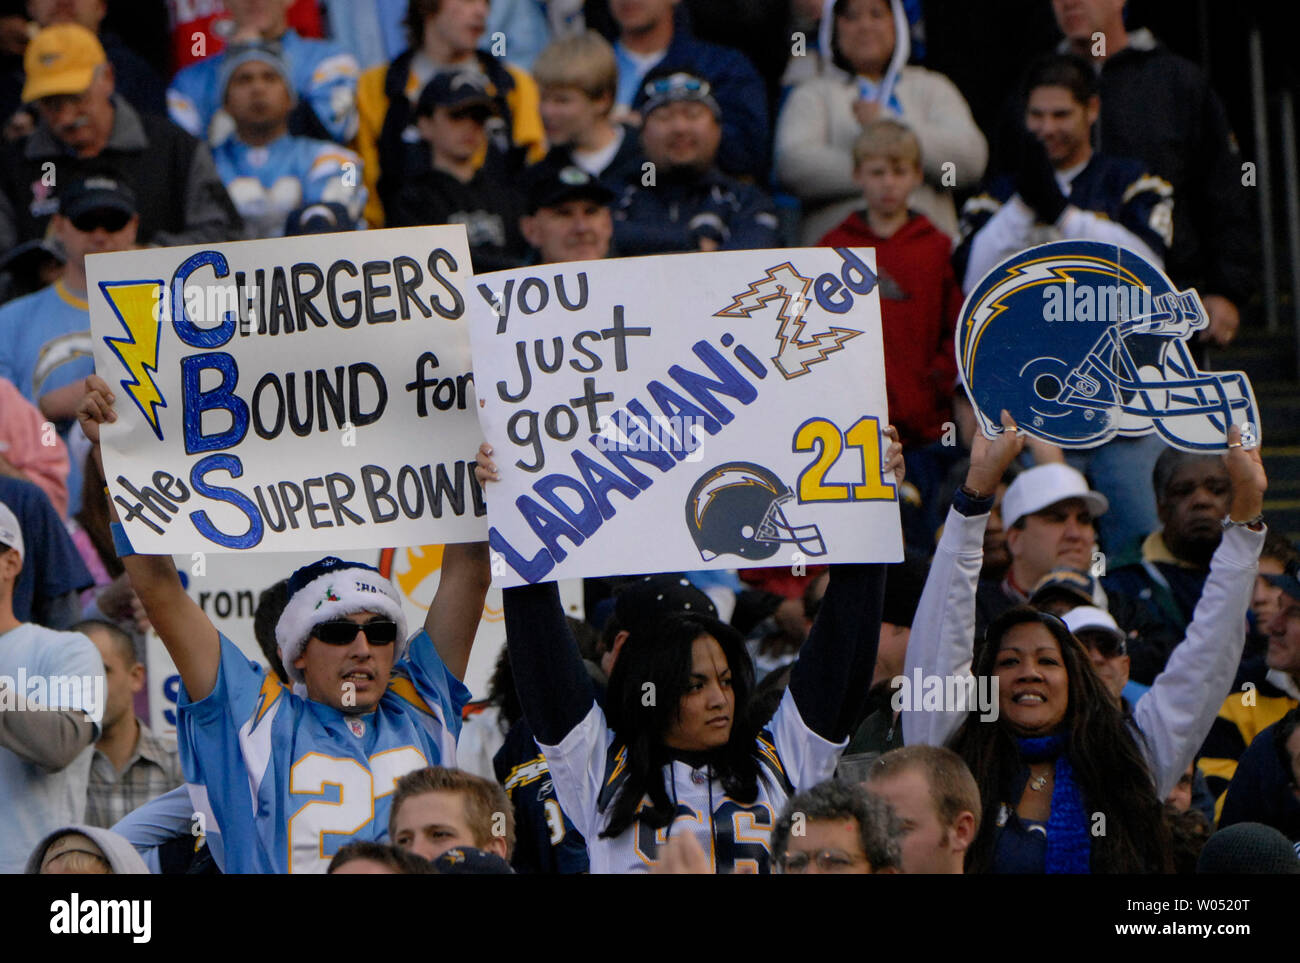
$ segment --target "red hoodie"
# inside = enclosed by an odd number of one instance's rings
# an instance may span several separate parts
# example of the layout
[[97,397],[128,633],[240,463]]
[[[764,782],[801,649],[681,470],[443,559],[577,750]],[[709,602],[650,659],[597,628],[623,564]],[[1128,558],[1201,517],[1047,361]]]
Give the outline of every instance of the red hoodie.
[[889,421],[897,427],[904,447],[913,447],[938,440],[951,416],[951,399],[957,376],[953,340],[954,326],[964,299],[950,262],[951,240],[922,214],[915,214],[889,238],[883,240],[869,227],[862,212],[854,213],[820,240],[822,247],[875,247],[880,291]]

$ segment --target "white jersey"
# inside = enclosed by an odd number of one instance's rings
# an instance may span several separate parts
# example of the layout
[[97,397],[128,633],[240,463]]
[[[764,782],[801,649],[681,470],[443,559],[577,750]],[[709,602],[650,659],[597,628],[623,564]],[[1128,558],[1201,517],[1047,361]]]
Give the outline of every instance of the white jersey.
[[678,760],[664,766],[664,783],[670,797],[676,800],[677,813],[671,826],[656,830],[637,822],[615,838],[600,838],[626,776],[626,747],[617,743],[601,708],[596,704],[558,746],[541,745],[560,805],[587,842],[591,873],[647,873],[671,833],[693,832],[717,873],[770,873],[770,833],[792,794],[831,777],[846,742],[831,744],[806,726],[788,690],[771,720],[755,741],[754,752],[760,762],[757,797],[748,803],[732,799],[706,768],[696,769]]

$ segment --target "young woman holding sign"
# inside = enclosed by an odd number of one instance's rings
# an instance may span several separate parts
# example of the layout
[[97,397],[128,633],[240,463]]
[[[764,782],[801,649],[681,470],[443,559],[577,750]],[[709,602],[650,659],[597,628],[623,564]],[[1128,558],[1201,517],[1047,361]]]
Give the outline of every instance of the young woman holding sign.
[[[830,583],[816,621],[793,670],[788,691],[771,720],[758,719],[752,709],[753,667],[739,632],[703,614],[675,614],[628,638],[613,669],[604,708],[599,704],[567,624],[554,582],[505,589],[507,640],[523,711],[547,760],[559,802],[588,843],[592,873],[648,872],[668,838],[685,833],[695,836],[716,872],[771,872],[770,835],[778,814],[793,793],[830,777],[862,705],[874,667],[883,599],[884,565],[832,565]],[[483,484],[497,478],[489,446],[481,448],[476,473]],[[895,441],[886,454],[886,469],[903,481],[902,449]]]

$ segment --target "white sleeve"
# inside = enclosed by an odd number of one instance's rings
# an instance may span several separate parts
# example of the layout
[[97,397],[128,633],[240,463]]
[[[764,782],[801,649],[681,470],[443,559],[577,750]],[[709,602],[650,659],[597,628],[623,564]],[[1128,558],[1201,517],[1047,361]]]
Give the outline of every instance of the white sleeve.
[[805,790],[833,776],[841,753],[848,743],[848,739],[838,743],[829,742],[808,727],[802,718],[791,692],[787,689],[767,728],[773,736],[773,742],[781,765],[796,791]]
[[598,805],[599,797],[605,781],[606,762],[612,737],[601,708],[593,702],[591,709],[578,725],[570,730],[558,746],[549,746],[538,742],[550,772],[557,799],[564,813],[584,837],[594,840],[602,827]]
[[1151,766],[1159,798],[1165,800],[1195,756],[1230,691],[1245,641],[1247,615],[1265,532],[1254,532],[1239,526],[1227,529],[1212,559],[1211,566],[1184,640],[1173,649],[1165,669],[1133,708],[1134,721],[1145,738],[1144,751]]
[[1159,267],[1163,268],[1164,258],[1138,236],[1122,225],[1090,211],[1086,211],[1068,204],[1056,224],[1064,237],[1109,243],[1127,248]]
[[921,710],[921,693],[914,684],[918,670],[922,676],[969,677],[972,659],[978,580],[983,558],[983,536],[989,514],[966,517],[951,507],[918,605],[906,652],[904,674],[912,688],[909,710],[901,712],[903,745],[944,745],[966,717],[965,710]]
[[1033,212],[1016,194],[1000,208],[974,235],[971,241],[966,271],[962,281],[963,291],[967,293],[995,266],[1010,255],[1017,253],[1029,245],[1030,232],[1034,226],[1035,220]]

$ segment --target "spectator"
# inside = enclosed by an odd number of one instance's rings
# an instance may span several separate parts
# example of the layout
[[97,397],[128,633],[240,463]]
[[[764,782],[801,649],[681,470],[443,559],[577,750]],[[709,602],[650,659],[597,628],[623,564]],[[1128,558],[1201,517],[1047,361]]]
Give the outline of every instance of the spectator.
[[[902,825],[888,801],[866,792],[862,787],[828,780],[790,798],[772,833],[773,862],[783,874],[825,873],[848,874],[892,874],[901,872],[901,851]],[[800,817],[800,832],[794,832],[795,817]]]
[[496,113],[496,103],[480,74],[465,71],[437,73],[421,94],[416,107],[416,121],[421,139],[428,143],[431,167],[404,181],[388,221],[390,226],[433,224],[464,224],[475,272],[484,273],[520,266],[526,258],[527,246],[518,226],[524,200],[516,186],[519,172],[499,152],[489,151],[482,165],[474,162],[488,147],[487,123]]
[[113,545],[106,501],[103,496],[105,481],[95,460],[88,456],[84,467],[80,509],[67,524],[68,533],[77,552],[93,580],[93,586],[80,594],[82,619],[107,621],[140,639],[150,627]]
[[1221,828],[1243,822],[1257,822],[1273,827],[1294,843],[1300,844],[1300,709],[1292,708],[1277,722],[1261,731],[1245,750],[1233,775],[1224,800],[1219,824]]
[[288,66],[274,47],[261,43],[235,45],[227,49],[218,79],[221,101],[235,131],[213,150],[216,167],[237,209],[243,218],[250,238],[278,237],[284,235],[287,213],[303,205],[335,202],[345,206],[352,221],[359,219],[366,199],[359,156],[333,142],[288,133],[294,98]]
[[1283,591],[1279,606],[1266,627],[1269,633],[1265,675],[1227,696],[1201,749],[1199,765],[1222,809],[1225,791],[1236,770],[1237,761],[1263,730],[1300,704],[1300,565],[1293,563],[1285,575],[1265,576],[1266,580]]
[[397,781],[389,814],[389,837],[395,847],[432,861],[454,846],[474,847],[509,861],[515,840],[514,812],[503,790],[496,782],[459,770],[436,766],[410,772]]
[[[1096,538],[1094,520],[1108,509],[1106,497],[1089,489],[1085,479],[1077,470],[1061,464],[1043,464],[1020,472],[1008,488],[1002,500],[1001,516],[1011,563],[1001,582],[982,581],[979,586],[976,637],[982,638],[986,625],[1008,608],[1028,601],[1030,593],[1044,576],[1060,566],[1086,571],[1091,567]],[[989,492],[979,492],[981,499]]]
[[1258,283],[1257,236],[1253,215],[1254,189],[1243,186],[1242,158],[1222,104],[1200,67],[1170,51],[1147,30],[1126,31],[1122,3],[1115,0],[1053,1],[1056,19],[1065,38],[1060,47],[1090,58],[1099,76],[1102,111],[1098,139],[1109,154],[1136,158],[1171,185],[1177,201],[1173,214],[1173,243],[1167,256],[1167,272],[1178,287],[1199,290],[1210,324],[1196,336],[1199,342],[1224,346],[1234,338],[1240,319],[1240,306],[1252,295]]
[[[275,630],[282,660],[297,692],[277,683],[219,632],[185,591],[169,556],[135,556],[122,529],[114,528],[114,539],[148,616],[181,672],[177,733],[188,782],[203,785],[210,808],[203,812],[225,835],[226,872],[321,872],[332,849],[351,839],[376,841],[385,837],[391,792],[372,790],[372,771],[356,759],[361,755],[389,781],[434,761],[454,761],[454,742],[468,693],[462,682],[490,578],[485,544],[447,546],[438,591],[429,609],[424,630],[406,639],[406,618],[396,588],[372,567],[329,556],[297,570],[290,580],[290,597]],[[306,803],[287,776],[291,768],[305,760],[315,779],[349,785],[357,807],[349,832],[329,834],[321,823],[293,823]],[[92,375],[78,415],[99,456],[99,425],[116,419],[107,383]],[[242,735],[255,717],[262,721],[252,742]]]
[[446,850],[433,863],[434,873],[442,875],[512,875],[514,872],[509,863],[493,852],[487,852],[471,847],[461,846]]
[[434,870],[427,860],[394,846],[370,841],[356,841],[342,846],[330,862],[326,872],[331,875],[374,874],[432,874]]
[[852,147],[867,124],[883,116],[897,118],[914,131],[919,143],[925,181],[912,192],[908,203],[951,237],[957,234],[956,208],[948,190],[973,187],[984,173],[988,147],[958,89],[943,75],[907,63],[910,48],[906,18],[900,0],[835,0],[828,40],[838,73],[806,80],[791,92],[781,111],[776,130],[776,178],[803,202],[804,214],[801,232],[805,243],[811,244],[845,218],[859,202],[860,188],[853,176]]
[[[1227,692],[1244,640],[1244,616],[1264,528],[1256,519],[1267,482],[1256,449],[1243,449],[1238,428],[1229,428],[1227,464],[1236,485],[1230,514],[1235,523],[1217,553],[1212,586],[1169,667],[1127,717],[1087,660],[1084,649],[1059,619],[1023,605],[1007,610],[990,625],[983,645],[971,662],[980,533],[989,498],[973,499],[969,491],[986,492],[1017,453],[1021,438],[1005,412],[1002,433],[994,443],[977,437],[966,486],[955,497],[919,609],[926,621],[915,626],[906,669],[939,678],[990,677],[998,682],[996,726],[984,707],[946,706],[944,711],[905,711],[902,719],[907,744],[943,744],[960,725],[948,744],[967,761],[980,784],[985,814],[968,865],[981,872],[1109,872],[1162,871],[1168,857],[1168,840],[1159,802],[1173,790],[1210,726],[1222,692]],[[1087,813],[1106,812],[1106,836],[1091,836]]]
[[77,550],[58,514],[40,488],[27,481],[0,475],[0,500],[16,515],[27,546],[25,561],[12,591],[12,604],[15,615],[19,620],[58,630],[66,629],[82,618],[81,592],[93,585],[92,577],[79,557]]
[[137,658],[135,644],[131,637],[115,625],[101,621],[84,621],[73,627],[92,640],[102,657],[107,692],[100,737],[95,746],[90,771],[85,820],[89,825],[109,829],[137,807],[181,785],[184,781],[175,740],[159,738],[135,715],[133,705],[135,694],[143,690],[145,683],[145,666]]
[[1130,681],[1130,659],[1128,653],[1128,637],[1108,611],[1089,604],[1073,606],[1058,614],[1069,630],[1088,652],[1095,672],[1118,705],[1129,710],[1151,687]]
[[564,152],[570,162],[598,178],[613,191],[620,192],[628,179],[640,175],[642,158],[637,134],[633,129],[610,119],[617,87],[618,69],[613,49],[598,33],[589,32],[553,42],[539,56],[532,69],[540,90],[540,110],[547,141],[553,149]]
[[[21,568],[34,564],[25,554],[24,534],[11,507],[0,501],[0,655],[0,799],[5,817],[0,828],[0,873],[20,873],[37,843],[54,828],[83,821],[90,756],[85,750],[98,738],[103,710],[103,666],[93,645],[80,633],[58,632],[21,620],[14,612],[15,586]],[[57,677],[68,684],[50,685]]]
[[148,874],[148,870],[139,856],[123,837],[106,829],[89,825],[74,824],[55,830],[37,844],[26,864],[26,873],[47,875],[56,874]]
[[627,183],[615,209],[615,246],[621,255],[641,255],[706,250],[737,250],[779,247],[778,223],[771,200],[760,188],[741,182],[721,171],[717,165],[723,131],[721,108],[708,81],[684,72],[650,75],[636,103],[643,120],[641,139],[645,157],[653,166],[651,184],[638,179]]
[[949,749],[922,745],[904,747],[887,752],[876,761],[869,771],[866,789],[890,804],[901,821],[901,849],[900,870],[905,874],[963,874],[966,854],[981,823],[982,812],[978,785],[964,761]]
[[[303,37],[287,23],[290,0],[224,0],[234,22],[229,38],[232,48],[249,42],[276,44],[287,68],[299,105],[289,124],[293,134],[345,143],[350,142],[357,132],[357,88],[360,71],[355,58],[335,43]],[[230,118],[221,114],[225,92],[222,78],[235,51],[228,49],[179,70],[167,93],[169,117],[188,133],[216,147],[231,133]]]
[[22,242],[0,255],[0,304],[44,288],[58,279],[66,262],[66,256],[59,246],[43,237]]
[[[951,397],[958,377],[953,347],[953,330],[963,299],[950,262],[951,240],[925,216],[908,208],[908,200],[923,181],[923,162],[916,134],[899,121],[884,117],[866,124],[853,147],[854,179],[862,188],[866,209],[854,213],[820,240],[820,245],[839,248],[873,247],[876,252],[876,272],[880,291],[888,405],[891,421],[898,426],[908,464],[908,476],[926,506],[936,505],[939,489],[957,453],[954,445],[939,442],[952,417]],[[941,516],[933,509],[922,531],[914,532],[908,542],[928,552]]]
[[[11,380],[0,376],[0,474],[33,482],[42,489],[60,516],[67,517],[68,501],[67,479],[70,466],[67,447],[40,411],[22,395]],[[6,331],[0,326],[0,334]]]
[[107,14],[108,0],[27,0],[27,7],[32,20],[42,29],[61,23],[76,23],[93,33],[99,38],[114,74],[117,90],[125,100],[142,114],[163,115],[167,109],[166,86],[157,70],[113,33],[103,29],[103,22]]
[[[1041,243],[1065,239],[1084,239],[1119,244],[1161,267],[1172,239],[1174,199],[1172,187],[1139,162],[1093,151],[1090,136],[1100,110],[1097,80],[1087,60],[1071,54],[1047,56],[1030,70],[1026,84],[1025,128],[1019,164],[1014,174],[996,178],[981,192],[968,200],[962,212],[962,241],[953,258],[968,293],[994,266],[1012,254]],[[1068,452],[1067,462],[1087,475],[1093,486],[1107,498],[1111,508],[1098,525],[1102,548],[1117,555],[1158,525],[1154,495],[1146,481],[1165,444],[1156,433],[1134,438],[1118,437],[1094,449]]]
[[1289,840],[1275,828],[1256,823],[1237,823],[1212,835],[1205,845],[1197,864],[1197,873],[1220,875],[1231,874],[1300,874],[1300,860]]
[[553,154],[527,171],[527,213],[520,219],[520,231],[536,253],[536,263],[544,264],[601,259],[609,255],[614,226],[608,205],[614,195],[600,181],[580,168],[563,162],[563,157]]
[[770,160],[770,122],[763,80],[742,53],[729,47],[704,42],[695,37],[684,22],[676,22],[673,9],[680,0],[610,0],[610,10],[617,28],[615,47],[619,73],[616,117],[645,120],[646,111],[638,105],[645,82],[653,74],[664,76],[682,72],[706,79],[717,101],[722,137],[717,159],[719,168],[731,176],[750,178],[759,183],[767,182]]
[[1251,629],[1247,646],[1247,658],[1243,660],[1243,672],[1252,676],[1257,674],[1257,664],[1265,659],[1268,640],[1267,626],[1280,607],[1283,599],[1283,591],[1269,582],[1266,576],[1284,575],[1291,563],[1300,561],[1300,555],[1293,544],[1282,534],[1270,532],[1261,554],[1259,571],[1249,613]]
[[[519,718],[511,728],[502,747],[494,759],[495,772],[514,805],[520,838],[511,862],[519,872],[580,873],[590,869],[586,841],[562,809],[545,758],[526,719]],[[713,618],[717,613],[710,599],[681,575],[662,574],[635,579],[622,585],[614,597],[613,612],[606,621],[596,647],[602,680],[608,679],[625,644],[633,631],[645,631],[672,613],[701,613]],[[522,714],[511,668],[511,682],[513,701],[509,711]],[[604,685],[597,683],[598,696],[603,699]]]
[[220,180],[208,149],[164,118],[140,114],[114,92],[114,76],[97,38],[78,24],[61,24],[42,31],[28,44],[24,102],[35,102],[42,121],[32,133],[0,150],[0,250],[43,235],[64,187],[84,176],[104,174],[118,179],[133,191],[138,204],[140,244],[174,245],[222,240],[240,235],[241,222]]
[[1144,538],[1137,558],[1130,554],[1111,558],[1102,585],[1108,593],[1120,593],[1134,600],[1152,627],[1132,644],[1132,677],[1148,685],[1166,664],[1172,645],[1182,638],[1201,593],[1211,560],[1223,534],[1222,520],[1227,515],[1233,493],[1231,480],[1219,457],[1193,454],[1167,448],[1156,461],[1152,477],[1161,529]]
[[428,147],[417,136],[414,113],[419,95],[437,72],[464,69],[482,74],[497,104],[497,123],[491,130],[493,147],[504,153],[515,150],[533,162],[544,155],[544,136],[538,110],[538,91],[532,78],[525,71],[492,54],[476,49],[485,29],[489,0],[409,0],[406,24],[409,47],[389,65],[373,68],[363,74],[358,90],[360,125],[356,146],[365,163],[366,184],[371,194],[365,217],[370,226],[383,226],[402,185],[409,177],[429,169]]
[[[830,586],[780,707],[761,732],[752,713],[753,667],[734,629],[703,615],[677,615],[630,635],[611,674],[606,713],[598,704],[568,628],[554,582],[508,589],[504,598],[507,635],[521,703],[547,761],[561,806],[587,840],[593,872],[644,872],[655,859],[659,843],[651,832],[676,826],[693,833],[712,856],[715,871],[769,872],[771,856],[769,837],[774,814],[800,786],[810,786],[831,775],[853,719],[859,714],[878,641],[883,574],[873,566],[833,567]],[[477,475],[482,484],[497,477],[489,455],[481,450]],[[741,841],[730,831],[734,817],[744,812],[751,836]],[[885,457],[887,471],[901,469],[900,448],[894,443]],[[657,693],[653,707],[641,702],[647,684]],[[614,783],[602,775],[620,762]],[[727,799],[718,810],[713,800]]]
[[7,140],[26,132],[35,121],[30,115],[20,111],[22,104],[21,91],[23,84],[23,62],[25,49],[29,39],[29,23],[25,0],[5,0],[0,6],[0,125],[4,125],[3,135]]
[[48,288],[0,307],[0,376],[13,381],[26,400],[40,407],[41,414],[54,423],[73,455],[67,479],[70,512],[77,513],[81,505],[84,445],[73,420],[85,377],[94,371],[85,261],[88,254],[128,250],[135,245],[139,226],[135,196],[124,183],[107,176],[88,176],[68,184],[52,218],[51,231],[67,253],[67,265],[61,278]]

